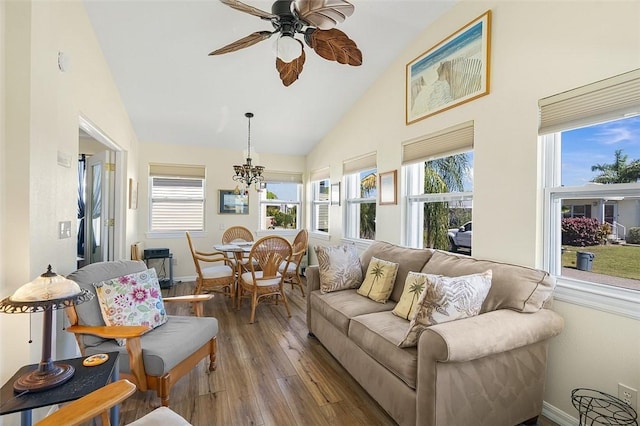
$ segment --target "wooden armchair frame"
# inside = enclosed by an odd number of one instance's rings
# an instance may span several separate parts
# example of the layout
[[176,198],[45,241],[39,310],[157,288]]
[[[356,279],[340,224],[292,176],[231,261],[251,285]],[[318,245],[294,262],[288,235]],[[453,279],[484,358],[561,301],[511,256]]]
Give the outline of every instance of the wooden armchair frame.
[[[305,229],[301,229],[296,236],[292,244],[292,248],[293,252],[291,256],[291,261],[286,269],[281,267],[280,272],[284,274],[284,281],[291,284],[292,290],[296,285],[300,290],[303,297],[305,296],[304,287],[300,274],[301,264],[302,259],[308,248],[308,231]],[[295,268],[291,267],[295,264]]]
[[[151,329],[146,326],[91,326],[79,325],[79,318],[74,305],[65,309],[70,325],[65,330],[74,334],[82,355],[86,356],[86,349],[83,343],[82,335],[88,334],[107,339],[126,339],[126,349],[129,356],[129,364],[131,373],[121,373],[121,377],[131,380],[140,391],[155,390],[163,406],[169,406],[169,396],[171,388],[179,379],[189,372],[205,357],[209,356],[209,371],[214,371],[216,367],[216,340],[215,336],[165,374],[161,376],[153,376],[146,373],[142,355],[141,336]],[[163,298],[164,303],[187,302],[193,303],[194,313],[199,317],[203,316],[203,303],[213,298],[213,295],[194,295],[190,296],[167,297]]]

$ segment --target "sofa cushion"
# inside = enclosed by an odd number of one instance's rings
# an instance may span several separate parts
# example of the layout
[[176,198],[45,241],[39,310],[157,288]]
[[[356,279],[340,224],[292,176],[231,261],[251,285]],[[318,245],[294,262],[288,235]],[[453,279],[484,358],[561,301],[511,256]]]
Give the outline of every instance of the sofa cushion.
[[372,257],[397,263],[399,266],[393,290],[389,299],[398,302],[402,294],[406,277],[409,271],[420,271],[431,256],[433,251],[429,249],[420,249],[404,247],[386,242],[380,241],[375,241],[361,254],[360,259],[362,266],[362,273],[365,274]]
[[427,274],[412,271],[409,272],[405,281],[403,292],[400,300],[392,312],[395,315],[409,321],[414,318],[417,308],[417,302],[426,286]]
[[521,312],[535,312],[541,309],[543,305],[550,297],[555,287],[555,278],[545,271],[504,263],[476,259],[471,257],[453,254],[440,251],[435,251],[427,264],[423,267],[422,272],[448,276],[457,276],[478,273],[491,269],[493,274],[491,288],[481,310],[482,313],[500,309],[511,309]]
[[361,296],[354,289],[322,294],[319,290],[314,291],[309,295],[311,308],[315,313],[319,313],[344,334],[347,336],[350,318],[369,313],[376,312],[391,311],[395,305],[395,303],[382,304]]
[[399,265],[398,263],[382,260],[372,257],[370,262],[362,285],[358,288],[357,293],[377,302],[384,303],[388,300],[394,285]]
[[[218,322],[216,318],[208,317],[174,316],[169,316],[168,322],[144,334],[140,339],[145,370],[147,374],[155,376],[164,375],[218,334]],[[129,357],[125,347],[119,345],[113,340],[106,340],[102,344],[86,349],[86,355],[116,351],[120,352],[119,363],[120,371],[130,372]],[[189,334],[183,331],[189,329]]]
[[417,365],[417,348],[399,348],[398,344],[405,334],[407,327],[407,321],[394,315],[389,311],[362,315],[352,318],[349,327],[349,338],[364,351],[412,388],[416,389]]
[[337,246],[316,246],[314,247],[318,260],[318,266],[320,281],[320,290],[324,293],[359,287],[362,281],[362,272],[359,258],[357,254],[357,250],[354,244],[346,244]]
[[409,347],[417,345],[420,335],[427,327],[441,323],[477,316],[491,286],[491,279],[492,271],[488,270],[480,274],[474,274],[457,277],[447,277],[428,274],[425,289],[421,294],[417,304],[417,310],[415,316],[410,322],[408,330],[399,345],[401,347]]
[[[155,269],[152,269],[102,281],[94,284],[104,321],[107,326],[123,325],[128,326],[145,325],[154,328],[165,323],[167,319],[161,292]],[[124,339],[116,339],[120,345],[124,345]]]

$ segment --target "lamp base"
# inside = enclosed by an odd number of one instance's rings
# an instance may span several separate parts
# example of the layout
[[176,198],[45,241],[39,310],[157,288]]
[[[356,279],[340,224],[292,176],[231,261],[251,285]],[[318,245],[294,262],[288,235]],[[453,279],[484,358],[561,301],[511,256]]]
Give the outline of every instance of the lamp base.
[[27,391],[32,392],[38,392],[53,388],[66,382],[71,379],[75,371],[74,367],[70,365],[61,363],[53,363],[52,366],[42,371],[40,368],[23,375],[16,380],[13,385],[14,391],[19,392]]

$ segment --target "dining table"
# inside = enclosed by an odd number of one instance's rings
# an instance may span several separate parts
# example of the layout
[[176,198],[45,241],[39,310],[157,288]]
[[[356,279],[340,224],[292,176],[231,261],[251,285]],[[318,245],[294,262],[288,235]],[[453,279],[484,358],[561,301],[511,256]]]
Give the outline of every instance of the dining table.
[[237,296],[238,292],[238,281],[245,270],[246,272],[246,254],[250,253],[254,243],[253,241],[237,241],[232,243],[220,244],[216,244],[213,246],[215,250],[226,253],[232,253],[234,258],[236,272],[236,287],[234,291]]

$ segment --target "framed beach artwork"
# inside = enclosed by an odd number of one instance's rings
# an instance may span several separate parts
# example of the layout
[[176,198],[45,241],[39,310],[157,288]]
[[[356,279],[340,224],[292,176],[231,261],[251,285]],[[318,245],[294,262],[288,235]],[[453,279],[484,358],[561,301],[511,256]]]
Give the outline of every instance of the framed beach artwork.
[[248,193],[242,194],[234,190],[219,190],[219,214],[249,214],[249,198]]
[[406,125],[410,124],[488,94],[490,87],[490,39],[491,11],[489,10],[406,65]]

